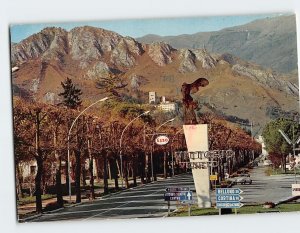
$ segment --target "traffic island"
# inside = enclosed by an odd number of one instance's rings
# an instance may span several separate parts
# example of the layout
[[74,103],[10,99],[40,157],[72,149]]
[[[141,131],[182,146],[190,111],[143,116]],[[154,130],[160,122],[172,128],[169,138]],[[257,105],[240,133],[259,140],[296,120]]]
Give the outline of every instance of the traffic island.
[[[275,208],[270,208],[268,209],[264,208],[263,204],[257,205],[245,205],[237,210],[237,214],[251,214],[260,213],[258,214],[267,213],[275,213],[273,212],[280,213],[289,212],[300,211],[300,203],[283,203],[285,204],[280,204],[274,207]],[[195,205],[191,206],[191,216],[200,216],[217,215],[219,214],[219,210],[215,208],[199,208]],[[170,214],[170,217],[175,217],[188,216],[188,210],[186,206],[179,208],[177,211]],[[225,214],[228,215],[235,215],[234,211],[231,212],[229,211]]]

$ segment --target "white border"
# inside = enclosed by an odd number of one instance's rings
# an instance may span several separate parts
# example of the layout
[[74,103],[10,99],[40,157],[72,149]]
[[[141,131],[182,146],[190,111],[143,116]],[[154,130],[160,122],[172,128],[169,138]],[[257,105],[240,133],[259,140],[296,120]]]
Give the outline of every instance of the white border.
[[[82,1],[68,0],[53,0],[49,1],[33,0],[1,0],[0,5],[0,33],[1,37],[0,50],[0,104],[1,110],[0,121],[0,220],[1,232],[40,232],[44,233],[51,232],[82,232],[86,231],[105,232],[198,232],[263,232],[298,232],[300,213],[285,214],[237,216],[233,217],[221,216],[183,218],[130,220],[116,221],[111,220],[107,221],[72,222],[56,222],[33,224],[16,224],[16,218],[15,203],[13,153],[12,140],[11,95],[9,59],[9,34],[8,26],[12,23],[47,22],[90,20],[135,18],[170,17],[187,16],[228,15],[288,12],[300,13],[300,0],[294,0],[204,0],[119,0],[107,1],[86,0]],[[297,15],[298,29],[299,33],[299,15]]]

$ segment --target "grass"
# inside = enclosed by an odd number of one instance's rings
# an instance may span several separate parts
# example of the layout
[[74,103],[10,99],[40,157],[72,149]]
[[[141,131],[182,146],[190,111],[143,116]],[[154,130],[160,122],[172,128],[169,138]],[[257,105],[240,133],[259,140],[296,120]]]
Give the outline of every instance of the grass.
[[[281,168],[277,168],[273,169],[272,167],[268,167],[265,171],[265,173],[267,176],[274,175],[287,175],[285,174],[294,175],[294,173],[295,175],[294,170],[287,170],[286,174],[284,171],[283,172]],[[300,170],[298,169],[296,169],[296,173],[298,175],[300,174]]]
[[[285,204],[281,204],[275,207],[276,208],[271,208],[269,209],[263,208],[263,205],[254,205],[244,206],[238,209],[237,210],[237,214],[245,214],[264,213],[285,212],[287,212],[300,211],[300,203],[287,203]],[[198,216],[213,215],[217,215],[219,214],[219,210],[215,208],[211,208],[201,209],[196,206],[192,206],[191,211],[191,216]],[[173,213],[169,216],[188,216],[188,212],[187,214],[188,208],[185,206],[181,208],[175,213]],[[233,209],[231,214],[235,214]]]
[[[23,205],[33,203],[36,201],[36,197],[34,196],[26,196],[28,197],[20,198],[18,201],[18,205]],[[56,195],[48,194],[44,194],[46,195],[42,195],[42,200],[45,200],[50,199],[56,197]]]

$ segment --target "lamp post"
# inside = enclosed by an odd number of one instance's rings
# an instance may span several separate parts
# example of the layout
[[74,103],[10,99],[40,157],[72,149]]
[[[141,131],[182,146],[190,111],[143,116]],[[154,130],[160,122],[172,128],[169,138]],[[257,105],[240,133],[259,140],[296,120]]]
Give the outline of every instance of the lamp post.
[[121,186],[123,190],[123,173],[122,158],[122,138],[125,131],[131,123],[132,123],[137,119],[143,115],[147,114],[151,111],[147,111],[139,115],[132,120],[126,125],[121,134],[120,141],[120,146],[119,144],[120,152],[120,163],[121,179]]
[[75,123],[82,114],[87,110],[96,104],[100,102],[106,101],[106,100],[110,98],[106,97],[105,97],[93,103],[80,112],[77,117],[76,117],[72,123],[70,128],[68,132],[67,143],[67,152],[68,168],[69,188],[69,199],[71,202],[71,187],[70,166],[70,137],[71,131]]
[[175,120],[175,118],[173,118],[163,123],[156,128],[154,133],[153,134],[151,138],[152,147],[151,152],[151,168],[152,182],[154,181],[154,177],[153,164],[153,158],[154,144],[153,139],[159,129],[166,124]]

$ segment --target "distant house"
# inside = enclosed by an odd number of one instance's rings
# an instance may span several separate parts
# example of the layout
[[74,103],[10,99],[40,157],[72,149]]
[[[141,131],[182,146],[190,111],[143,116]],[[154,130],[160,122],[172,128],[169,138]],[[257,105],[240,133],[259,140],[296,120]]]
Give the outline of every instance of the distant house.
[[168,102],[168,101],[164,103],[161,103],[158,105],[158,109],[162,109],[160,110],[165,111],[169,112],[172,111],[177,111],[178,109],[178,107],[176,103]]
[[156,92],[149,92],[149,104],[156,104]]

